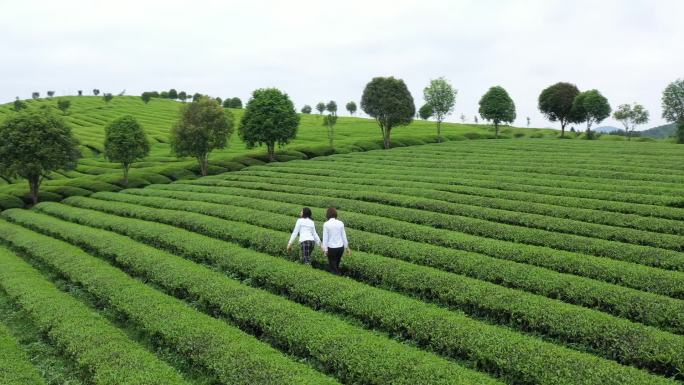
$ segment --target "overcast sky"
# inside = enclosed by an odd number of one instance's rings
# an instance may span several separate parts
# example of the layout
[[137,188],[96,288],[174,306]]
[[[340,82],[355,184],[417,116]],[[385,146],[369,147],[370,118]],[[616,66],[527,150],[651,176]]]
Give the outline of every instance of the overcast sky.
[[[546,122],[535,106],[541,89],[560,80],[575,83],[582,90],[597,88],[608,98],[612,106],[635,101],[644,104],[651,113],[651,126],[662,124],[660,98],[667,83],[684,76],[684,0],[538,0],[302,1],[112,0],[0,1],[0,102],[30,97],[32,91],[55,90],[59,95],[97,88],[107,92],[139,95],[144,90],[176,89],[222,97],[238,96],[245,101],[255,88],[278,87],[289,94],[297,107],[331,99],[342,105],[351,100],[359,102],[364,85],[374,76],[394,76],[405,80],[419,108],[422,103],[422,91],[429,80],[443,75],[459,90],[454,114],[448,120],[457,121],[463,112],[471,122],[477,111],[479,98],[491,86],[500,85],[507,89],[517,106],[517,125],[524,125],[525,116],[531,116],[533,126],[558,126]],[[609,119],[602,124],[619,125]]]

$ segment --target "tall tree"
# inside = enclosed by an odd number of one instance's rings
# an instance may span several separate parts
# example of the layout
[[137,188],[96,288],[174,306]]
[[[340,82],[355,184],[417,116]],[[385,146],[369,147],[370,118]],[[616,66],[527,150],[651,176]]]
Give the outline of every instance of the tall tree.
[[58,109],[60,109],[64,115],[66,115],[69,108],[70,108],[71,104],[70,100],[64,99],[60,99],[57,101],[57,105]]
[[206,176],[208,172],[208,159],[211,152],[216,149],[221,149],[227,146],[229,138],[233,131],[234,119],[230,111],[223,109],[216,100],[201,96],[197,101],[181,106],[181,116],[171,130],[171,148],[178,157],[191,156],[197,159],[200,169],[201,175]]
[[28,180],[31,200],[35,205],[38,201],[39,189],[43,179],[55,170],[73,170],[76,166],[80,153],[77,140],[73,136],[71,130],[61,117],[44,108],[45,109],[23,110],[8,117],[0,126],[0,174],[9,177],[21,177]]
[[330,147],[334,148],[334,126],[337,121],[337,105],[335,101],[331,101],[326,104],[326,109],[328,113],[324,118],[323,125],[326,126],[329,140]]
[[482,97],[479,103],[479,112],[483,119],[489,120],[493,122],[495,127],[495,137],[498,138],[499,126],[500,123],[512,123],[516,117],[515,104],[508,94],[505,89],[499,86],[495,86],[490,88]]
[[431,105],[427,103],[425,103],[420,107],[418,111],[418,115],[421,119],[426,120],[430,119],[433,116],[434,112]]
[[178,99],[184,102],[186,101],[188,97],[186,92],[184,91],[182,91],[178,93]]
[[144,103],[147,104],[148,104],[152,97],[151,93],[146,91],[141,94],[141,98]]
[[346,104],[346,110],[353,116],[357,110],[357,106],[355,102],[353,101],[351,101]]
[[256,89],[246,106],[239,129],[239,135],[249,148],[266,144],[270,162],[274,160],[275,145],[285,145],[296,137],[300,118],[295,109],[293,104],[288,95],[275,88]]
[[631,139],[631,133],[635,131],[636,127],[649,121],[649,112],[641,104],[635,103],[633,105],[627,104],[619,105],[613,115],[614,119],[619,121],[624,125],[626,135],[630,141]]
[[319,113],[321,116],[326,109],[326,105],[324,102],[320,102],[316,104],[316,109]]
[[437,135],[438,141],[441,141],[441,124],[446,117],[453,112],[457,92],[445,78],[441,77],[440,78],[431,80],[429,85],[423,89],[424,98],[427,104],[430,105],[437,122]]
[[113,98],[113,95],[110,93],[106,93],[103,95],[103,99],[107,105]]
[[574,123],[576,120],[572,113],[572,108],[575,97],[579,94],[578,88],[573,84],[563,82],[559,82],[543,90],[540,95],[538,101],[538,109],[552,122],[560,121],[561,127],[561,137],[564,137],[565,128],[568,123]]
[[587,139],[593,139],[594,136],[591,130],[592,125],[598,124],[611,115],[611,107],[607,99],[596,89],[586,91],[582,92],[576,96],[573,102],[572,114],[577,122],[585,122],[587,126],[586,132],[587,136]]
[[178,99],[178,94],[177,90],[172,88],[168,92],[168,98],[171,99],[175,100]]
[[679,79],[669,84],[663,92],[662,101],[662,106],[663,110],[662,115],[665,120],[676,123],[677,125],[677,143],[684,144],[684,79]]
[[149,154],[150,146],[148,139],[143,129],[133,116],[129,115],[125,115],[107,124],[105,128],[104,155],[111,162],[121,163],[123,168],[124,184],[127,185],[130,166],[135,162],[144,158]]
[[311,114],[312,110],[312,109],[310,105],[304,105],[301,110],[301,113],[304,114]]
[[398,126],[407,125],[411,123],[416,113],[414,101],[412,96],[403,80],[392,77],[375,77],[365,87],[361,100],[361,107],[364,112],[375,119],[379,126],[383,137],[384,148],[388,150],[391,146],[391,130]]

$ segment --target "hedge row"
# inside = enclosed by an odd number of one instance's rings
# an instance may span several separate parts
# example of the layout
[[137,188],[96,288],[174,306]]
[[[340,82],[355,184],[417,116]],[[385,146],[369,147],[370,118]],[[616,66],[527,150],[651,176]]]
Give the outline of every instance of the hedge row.
[[[668,374],[677,372],[677,368],[684,367],[684,337],[675,335],[591,310],[488,283],[427,268],[363,253],[358,253],[353,259],[347,258],[347,267],[355,277],[380,286],[391,288],[424,298],[436,300],[478,316],[504,323],[523,330],[546,334],[557,339],[579,345],[611,359]],[[236,242],[275,255],[282,255],[282,243],[277,238],[286,239],[287,233],[267,230],[192,213],[154,209],[126,204],[111,204],[103,206],[123,207],[127,215],[153,219],[161,222],[184,227],[208,235]],[[84,222],[93,226],[104,226],[105,216]],[[58,210],[57,215],[76,215]],[[81,214],[95,216],[86,210],[81,210]],[[135,237],[129,229],[126,234]]]
[[[10,332],[4,325],[0,324],[0,383],[6,385],[44,385],[45,383],[34,366],[30,362]],[[0,254],[7,251],[0,248]]]
[[219,176],[221,180],[239,181],[276,184],[289,186],[319,188],[336,191],[342,190],[363,191],[365,195],[370,189],[380,197],[371,194],[371,199],[382,202],[387,197],[398,197],[401,205],[402,196],[421,197],[432,201],[430,207],[439,212],[439,205],[448,202],[451,214],[491,221],[551,231],[559,233],[566,233],[588,237],[680,251],[684,251],[684,236],[655,233],[641,230],[621,228],[535,214],[524,213],[511,206],[505,210],[489,207],[486,199],[480,200],[479,205],[462,202],[477,200],[477,198],[446,192],[414,187],[410,185],[405,187],[387,187],[376,185],[370,186],[362,182],[369,177],[356,179],[335,177],[319,177],[314,180],[308,175],[281,172],[264,175],[246,175],[242,173],[223,174]]
[[[427,239],[447,245],[452,249],[451,259],[462,253],[472,252],[547,268],[560,272],[582,276],[637,289],[684,299],[684,276],[681,272],[665,270],[606,258],[575,253],[538,246],[522,244],[432,228],[410,226],[412,231],[402,231],[397,237],[413,237],[413,239]],[[176,191],[186,191],[198,193],[212,193],[243,196],[307,205],[323,200],[322,206],[335,206],[347,211],[368,213],[374,215],[386,215],[376,226],[391,222],[394,226],[405,227],[412,224],[404,222],[403,226],[400,222],[414,215],[415,210],[399,208],[372,203],[336,198],[317,197],[312,195],[307,195],[224,187],[192,185],[188,184],[173,184],[169,185],[154,185],[149,189]],[[438,213],[428,213],[419,211],[415,218],[440,217],[445,215]],[[386,217],[391,210],[406,213],[395,221]],[[420,229],[425,234],[433,234],[424,238],[418,238]],[[389,226],[383,226],[384,232],[395,230]],[[391,253],[402,252],[396,247]]]
[[[334,176],[336,180],[349,180],[355,183],[371,186],[396,187],[408,187],[434,194],[447,192],[451,201],[470,205],[537,214],[611,226],[678,235],[684,235],[684,226],[678,221],[654,217],[649,217],[585,208],[584,198],[560,198],[528,193],[467,186],[458,184],[450,184],[448,179],[427,181],[419,176],[414,180],[403,174],[392,174],[372,171],[358,172],[342,171],[334,168],[324,169],[317,164],[315,168],[290,167],[268,168],[252,168],[241,171],[241,175],[263,176],[267,177],[284,176],[289,178],[310,180]],[[374,177],[368,179],[369,174]]]
[[[77,300],[62,292],[23,260],[3,247],[0,247],[0,287],[9,297],[29,314],[36,325],[57,345],[63,350],[65,355],[71,357],[84,372],[88,374],[93,384],[130,385],[165,384],[186,384],[177,372],[130,339],[123,333]],[[5,226],[14,226],[1,221],[3,236],[9,234],[4,231]]]
[[[371,216],[345,211],[341,214],[353,239],[355,248],[411,262],[438,268],[505,286],[520,289],[567,302],[604,311],[618,316],[679,333],[684,335],[684,301],[567,274],[561,274],[545,269],[470,253],[458,253],[450,249],[415,243],[405,239],[425,228],[378,219]],[[95,198],[155,207],[189,211],[218,216],[222,218],[287,232],[292,217],[302,209],[299,205],[234,196],[146,189],[136,190],[127,190],[125,194],[97,194]],[[318,218],[323,217],[325,210],[321,200],[308,202]],[[404,239],[383,237],[364,232],[368,231],[391,236],[396,229]],[[130,198],[129,194],[148,197]],[[214,203],[219,205],[202,204],[196,201]],[[264,215],[264,210],[275,214]],[[178,199],[192,202],[179,203]],[[239,209],[238,207],[246,207],[254,210]]]
[[[113,230],[158,247],[202,260],[221,260],[237,269],[244,264],[243,269],[261,271],[259,280],[273,278],[265,285],[275,285],[282,291],[293,292],[296,296],[313,297],[309,300],[313,305],[326,308],[332,305],[334,310],[359,318],[372,326],[379,327],[446,355],[470,361],[476,368],[507,377],[513,383],[563,384],[624,384],[673,383],[665,378],[649,375],[642,371],[584,353],[575,351],[510,331],[506,328],[489,325],[450,311],[393,293],[371,288],[342,278],[323,279],[327,274],[301,266],[289,265],[292,272],[281,262],[268,257],[258,260],[259,253],[243,249],[238,253],[230,252],[236,248],[228,243],[158,223],[124,218],[52,203],[38,205],[40,211],[89,226]],[[285,233],[269,231],[256,232],[255,227],[222,221],[221,226],[231,225],[243,234],[252,234],[264,244],[269,243],[273,249]],[[370,256],[357,253],[347,259],[361,263]],[[196,222],[197,227],[215,227],[217,219],[206,222]],[[175,212],[176,219],[196,217],[196,214]],[[379,275],[389,264],[379,265],[366,261],[368,267],[377,266]],[[149,215],[147,211],[163,213],[164,210],[145,210],[141,207],[141,214]],[[277,280],[284,275],[287,280],[277,284]],[[403,273],[409,273],[417,267],[411,266]]]
[[[106,303],[150,336],[156,344],[173,349],[201,367],[210,371],[222,384],[332,384],[336,382],[304,365],[291,361],[280,352],[222,321],[197,312],[181,301],[165,295],[134,279],[103,261],[88,255],[78,248],[3,221],[0,224],[0,238],[45,264],[70,280],[83,286],[89,292]],[[9,214],[20,209],[4,211]]]
[[[264,291],[252,288],[227,278],[222,274],[179,257],[136,242],[125,236],[63,221],[46,215],[25,211],[13,211],[3,215],[8,219],[41,232],[64,240],[106,258],[114,260],[118,265],[159,285],[169,291],[203,304],[205,308],[228,317],[244,329],[255,331],[267,340],[294,355],[313,360],[319,368],[336,376],[345,383],[384,384],[451,384],[454,380],[466,384],[491,384],[498,383],[480,373],[456,365],[442,358],[351,325],[331,315],[313,310]],[[319,280],[338,279],[334,276],[320,274]],[[278,261],[289,269],[291,263]],[[195,240],[192,245],[200,246]]]

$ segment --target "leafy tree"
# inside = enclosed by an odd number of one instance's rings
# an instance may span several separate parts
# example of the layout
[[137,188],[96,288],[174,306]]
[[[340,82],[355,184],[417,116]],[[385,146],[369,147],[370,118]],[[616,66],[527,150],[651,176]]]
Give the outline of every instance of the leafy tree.
[[379,126],[383,137],[384,148],[388,150],[391,146],[391,131],[394,127],[411,124],[416,113],[415,106],[413,98],[403,80],[392,77],[375,77],[366,86],[363,93],[361,101],[361,107],[364,112],[375,119]]
[[508,94],[505,89],[499,86],[495,86],[490,88],[488,92],[484,94],[479,103],[479,112],[483,119],[489,120],[493,122],[495,127],[495,137],[498,138],[499,124],[502,123],[512,123],[516,117],[515,104]]
[[194,95],[193,93],[192,101],[195,102],[199,101],[202,96],[200,93],[195,93]]
[[146,104],[150,103],[149,102],[152,98],[152,96],[150,92],[143,92],[141,95],[141,97],[142,101]]
[[474,117],[474,123],[477,124],[479,123],[479,120],[476,114]]
[[230,111],[224,110],[216,100],[205,97],[201,97],[196,101],[182,106],[180,118],[171,130],[171,148],[178,157],[193,156],[198,160],[201,174],[206,177],[208,171],[208,158],[211,152],[215,149],[225,148],[233,131],[234,119]]
[[168,92],[168,98],[171,99],[175,100],[178,99],[178,94],[177,90],[172,88]]
[[238,97],[233,97],[230,104],[231,106],[231,108],[238,109],[242,109],[243,107],[241,99]]
[[662,115],[665,120],[676,123],[677,125],[677,143],[684,144],[684,79],[679,79],[669,84],[663,92],[662,101],[662,106],[663,110]]
[[158,98],[160,97],[160,93],[157,91],[152,91],[150,92],[149,92],[152,98]]
[[353,116],[357,110],[357,106],[355,102],[353,101],[351,101],[346,104],[346,110]]
[[14,111],[18,112],[19,111],[27,108],[28,107],[26,103],[23,101],[17,98],[13,103],[13,107]]
[[316,106],[316,110],[318,111],[321,116],[326,109],[326,104],[323,102],[319,102]]
[[141,160],[149,154],[150,146],[148,139],[143,129],[133,116],[129,115],[124,115],[108,124],[105,128],[104,155],[111,162],[121,163],[123,167],[124,185],[128,185],[128,177],[130,166],[136,161]]
[[301,113],[306,114],[310,114],[312,111],[312,109],[310,105],[304,105],[301,110]]
[[164,99],[168,99],[169,97],[169,95],[168,91],[161,91],[160,94],[160,98]]
[[27,109],[8,117],[0,126],[0,174],[9,177],[21,177],[27,179],[29,184],[30,196],[33,204],[37,204],[40,185],[44,178],[54,171],[59,170],[73,170],[76,166],[80,153],[77,140],[73,136],[71,131],[62,118],[52,112],[47,108],[31,110]]
[[429,85],[423,90],[425,102],[432,107],[433,115],[437,121],[437,133],[438,141],[441,141],[441,124],[446,117],[453,112],[456,99],[457,92],[446,79],[439,77],[441,78],[431,80]]
[[327,127],[327,131],[329,140],[330,147],[334,148],[334,126],[337,121],[337,105],[335,101],[331,101],[326,104],[326,109],[329,113],[324,118],[323,125]]
[[552,122],[560,121],[561,127],[561,137],[564,137],[565,126],[569,123],[576,123],[576,118],[572,113],[572,106],[575,98],[579,93],[578,88],[572,84],[563,82],[559,82],[543,90],[540,95],[538,101],[538,109]]
[[530,117],[528,117],[530,116],[526,117],[527,127],[528,128],[530,127],[531,121]]
[[103,95],[103,99],[107,104],[113,99],[113,95],[110,93],[106,93]]
[[40,97],[40,93],[38,92],[33,92],[32,95],[32,99],[38,99]]
[[51,98],[55,95],[55,91],[47,91],[47,94],[49,98]]
[[94,96],[98,96],[100,94],[100,90],[98,89],[93,89],[93,94]]
[[573,102],[572,114],[574,115],[577,122],[586,122],[587,126],[587,139],[593,139],[594,136],[591,130],[592,125],[598,124],[605,119],[610,116],[612,109],[607,100],[596,88],[588,91],[582,92],[576,96]]
[[619,105],[613,115],[613,119],[620,121],[623,125],[625,129],[625,133],[629,140],[631,140],[631,133],[635,131],[636,127],[649,121],[649,112],[641,104],[635,103],[633,105],[627,104]]
[[231,98],[227,98],[221,103],[223,108],[231,108]]
[[418,112],[418,115],[421,119],[426,120],[433,116],[434,112],[431,105],[427,103],[420,107],[420,108]]
[[78,96],[82,96],[83,95],[83,91],[82,90],[78,90]]
[[179,99],[183,102],[185,102],[188,97],[186,92],[184,91],[182,91],[178,93],[178,99]]
[[70,101],[70,100],[65,99],[61,99],[57,101],[57,105],[58,109],[60,109],[64,115],[66,115],[68,110],[69,109],[71,104]]
[[275,88],[256,89],[246,106],[239,129],[239,136],[246,144],[248,149],[265,144],[268,152],[269,160],[274,161],[275,144],[284,145],[296,137],[300,118],[287,94]]

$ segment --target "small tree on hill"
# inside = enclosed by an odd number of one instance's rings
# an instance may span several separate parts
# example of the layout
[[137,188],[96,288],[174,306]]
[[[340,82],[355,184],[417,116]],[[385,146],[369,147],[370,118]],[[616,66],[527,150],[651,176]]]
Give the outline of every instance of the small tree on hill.
[[105,128],[104,155],[111,162],[121,163],[123,168],[124,184],[128,185],[128,177],[130,166],[136,161],[141,160],[149,154],[150,146],[148,139],[143,129],[133,116],[129,115],[125,115],[109,123]]
[[168,92],[168,98],[174,100],[178,99],[178,94],[177,90],[172,88]]
[[513,101],[505,90],[505,89],[499,86],[495,86],[490,88],[488,92],[482,97],[479,103],[480,107],[479,112],[483,119],[489,120],[494,123],[495,131],[495,137],[498,138],[499,126],[500,123],[512,123],[516,117],[515,105]]
[[93,89],[93,91],[92,91],[94,96],[98,96],[100,94],[100,90],[98,89]]
[[163,99],[167,99],[169,98],[169,94],[168,91],[161,91],[159,97]]
[[40,93],[38,92],[33,92],[32,95],[32,99],[39,99],[40,97]]
[[474,123],[477,124],[479,123],[479,120],[477,116],[474,116]]
[[55,91],[47,91],[47,94],[49,98],[51,98],[55,95]]
[[208,157],[213,150],[225,148],[233,131],[234,119],[230,111],[224,109],[213,99],[206,97],[202,97],[197,101],[181,106],[181,116],[171,131],[171,148],[178,157],[191,156],[197,159],[199,164],[201,175],[206,176],[208,172]]
[[78,90],[78,96],[82,96],[83,95],[83,91],[82,90]]
[[13,102],[13,110],[17,112],[27,108],[28,107],[26,103],[18,98]]
[[231,108],[231,98],[227,98],[221,103],[223,108]]
[[321,116],[326,109],[326,104],[323,102],[318,102],[316,106],[316,110],[318,111]]
[[591,130],[592,125],[598,124],[611,115],[611,108],[606,98],[597,90],[593,89],[588,91],[582,92],[577,95],[573,103],[573,114],[577,122],[585,122],[587,126],[586,132],[587,136],[587,139],[593,139],[594,136]]
[[529,128],[531,123],[531,120],[529,116],[527,117],[526,118],[526,122],[527,128]]
[[355,102],[353,101],[351,101],[346,104],[346,110],[353,116],[357,110],[357,106]]
[[416,113],[415,106],[413,98],[403,80],[390,77],[376,77],[367,84],[364,90],[361,101],[361,107],[364,112],[375,119],[381,130],[383,137],[384,148],[388,150],[391,146],[391,131],[394,127],[411,124]]
[[103,95],[103,99],[107,105],[113,98],[113,95],[110,93],[106,93]]
[[623,124],[628,141],[631,140],[631,133],[635,131],[636,127],[649,121],[649,112],[641,104],[635,103],[633,105],[627,104],[619,105],[613,115],[614,119],[619,121]]
[[141,95],[141,97],[142,101],[146,104],[148,104],[152,98],[152,96],[150,92],[143,92]]
[[336,102],[331,101],[325,106],[328,113],[323,120],[323,125],[326,126],[329,142],[330,147],[334,148],[334,126],[337,121],[337,106]]
[[299,121],[299,117],[288,95],[275,88],[269,88],[255,90],[246,106],[239,129],[239,135],[249,148],[266,144],[270,162],[274,160],[275,145],[285,145],[296,137]]
[[38,202],[39,189],[42,181],[52,172],[58,170],[73,170],[76,166],[80,153],[77,140],[73,136],[71,131],[62,118],[52,113],[49,108],[31,110],[24,110],[7,118],[0,126],[0,137],[4,140],[0,141],[0,174],[10,178],[15,177],[25,178],[29,184],[30,195],[33,205]]
[[430,119],[433,116],[434,112],[431,105],[426,103],[427,104],[425,104],[419,108],[418,115],[421,119],[426,120]]
[[184,91],[182,91],[178,93],[178,99],[184,102],[186,101],[188,97],[187,98],[187,93]]
[[192,101],[195,102],[199,101],[202,96],[200,93],[195,93],[194,95],[193,93]]
[[243,107],[243,105],[241,99],[238,97],[234,97],[232,98],[231,99],[231,103],[230,101],[231,108],[238,109],[242,109]]
[[662,115],[665,120],[678,124],[676,133],[677,143],[684,144],[684,79],[679,79],[669,84],[663,92],[662,101],[662,106],[663,110]]
[[57,105],[58,109],[60,109],[64,115],[66,115],[68,110],[69,109],[71,104],[70,101],[70,100],[65,99],[61,99],[57,101]]
[[446,79],[440,77],[440,78],[431,80],[429,85],[423,91],[426,104],[430,105],[433,112],[432,116],[434,116],[437,122],[437,137],[439,142],[441,142],[441,125],[444,119],[453,112],[456,99],[457,92]]
[[309,105],[304,105],[301,110],[301,113],[306,114],[311,114],[312,110],[311,106]]
[[564,137],[565,128],[568,123],[576,123],[576,118],[572,113],[572,108],[575,97],[579,94],[578,88],[574,85],[569,83],[559,82],[543,90],[538,99],[538,109],[546,116],[549,121],[554,122],[559,121],[561,125],[561,137]]

